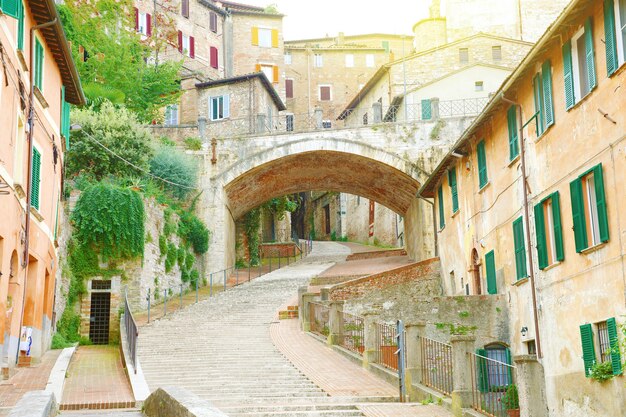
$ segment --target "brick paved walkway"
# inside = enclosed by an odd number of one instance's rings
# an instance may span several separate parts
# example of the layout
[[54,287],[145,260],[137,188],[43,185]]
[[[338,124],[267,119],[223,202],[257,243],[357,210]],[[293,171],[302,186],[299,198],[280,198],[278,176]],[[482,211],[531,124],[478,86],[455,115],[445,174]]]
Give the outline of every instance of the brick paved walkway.
[[56,361],[62,350],[52,350],[44,354],[40,363],[27,368],[20,368],[10,379],[0,382],[0,416],[8,415],[9,411],[26,392],[34,390],[45,390],[50,373]]
[[63,393],[61,408],[66,410],[116,408],[129,408],[135,405],[133,394],[121,363],[119,346],[79,346],[75,352],[69,367]]
[[[301,331],[297,320],[283,320],[271,324],[270,334],[275,345],[300,371],[331,396],[382,397],[398,397],[398,388],[362,368],[317,340]],[[379,404],[361,404],[357,406],[367,417],[452,417],[451,413],[441,407],[434,405],[387,403]]]

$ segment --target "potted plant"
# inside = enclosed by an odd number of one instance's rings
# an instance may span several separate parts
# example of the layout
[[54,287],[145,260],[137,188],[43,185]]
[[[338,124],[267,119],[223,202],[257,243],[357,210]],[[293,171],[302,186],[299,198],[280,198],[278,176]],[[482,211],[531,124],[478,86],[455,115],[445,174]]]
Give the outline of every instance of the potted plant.
[[515,384],[512,384],[507,387],[506,391],[501,400],[507,411],[509,417],[520,417],[519,400],[518,389]]

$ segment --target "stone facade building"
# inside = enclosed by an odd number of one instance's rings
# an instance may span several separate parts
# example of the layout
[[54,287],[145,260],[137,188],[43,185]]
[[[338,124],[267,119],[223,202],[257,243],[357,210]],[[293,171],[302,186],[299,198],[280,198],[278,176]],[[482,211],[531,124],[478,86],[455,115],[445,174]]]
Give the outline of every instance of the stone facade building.
[[[623,1],[572,1],[494,96],[472,126],[461,137],[420,191],[421,196],[435,199],[443,285],[447,294],[473,294],[506,295],[511,333],[510,348],[514,355],[534,355],[535,379],[519,378],[520,394],[538,386],[544,394],[530,398],[522,396],[522,408],[528,416],[616,416],[626,414],[623,374],[623,329],[626,310],[625,248],[620,238],[626,231],[621,209],[626,203],[626,166],[624,162],[626,99],[620,88],[626,80],[624,28],[626,11]],[[601,363],[607,363],[606,374],[613,378],[601,384],[592,378],[593,371]]]
[[0,124],[3,128],[0,135],[0,241],[0,345],[2,368],[14,367],[18,361],[23,365],[38,360],[49,347],[55,323],[54,303],[56,283],[55,277],[59,266],[57,238],[60,232],[59,221],[60,202],[63,191],[62,173],[65,153],[70,145],[69,136],[69,104],[85,104],[79,77],[54,2],[50,0],[31,0],[22,2],[3,2],[0,17],[0,51],[2,67],[0,73]]

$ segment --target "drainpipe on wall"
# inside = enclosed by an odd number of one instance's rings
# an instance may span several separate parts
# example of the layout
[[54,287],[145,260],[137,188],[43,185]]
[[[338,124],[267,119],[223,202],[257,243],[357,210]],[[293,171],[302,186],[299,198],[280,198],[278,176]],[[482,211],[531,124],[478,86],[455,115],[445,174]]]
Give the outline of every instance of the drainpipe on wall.
[[24,248],[22,264],[24,271],[23,296],[21,308],[19,331],[20,335],[16,352],[15,362],[17,366],[20,351],[19,344],[23,322],[25,309],[29,255],[29,243],[31,208],[31,193],[32,171],[33,138],[34,126],[34,77],[35,31],[37,31],[57,24],[59,20],[55,19],[49,22],[31,27],[30,30],[31,49],[30,54],[30,90],[29,95],[28,126],[28,162],[27,166],[26,197],[26,210],[25,229]]
[[501,99],[506,102],[517,107],[518,115],[520,123],[519,135],[520,149],[520,157],[523,187],[524,220],[526,231],[526,244],[528,248],[528,254],[530,267],[529,270],[529,278],[531,285],[534,324],[535,326],[535,340],[537,351],[537,358],[543,358],[540,340],[537,305],[533,255],[530,232],[530,217],[529,219],[528,197],[529,191],[527,181],[525,159],[525,146],[523,130],[525,126],[537,116],[536,113],[526,124],[522,123],[522,109],[520,104],[508,99],[502,93]]

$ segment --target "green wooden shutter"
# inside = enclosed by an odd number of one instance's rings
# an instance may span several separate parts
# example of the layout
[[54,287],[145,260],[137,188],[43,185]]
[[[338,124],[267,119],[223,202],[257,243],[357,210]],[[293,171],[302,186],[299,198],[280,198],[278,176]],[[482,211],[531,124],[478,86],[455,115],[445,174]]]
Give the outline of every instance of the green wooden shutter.
[[519,155],[519,145],[517,127],[517,107],[513,105],[509,107],[507,114],[509,141],[510,160],[512,160]]
[[443,229],[445,225],[444,210],[443,193],[442,186],[439,186],[438,191],[438,197],[439,217],[439,229]]
[[562,227],[560,212],[560,196],[558,192],[556,192],[551,195],[554,233],[556,254],[556,260],[560,262],[564,260],[563,238]]
[[43,77],[43,69],[44,51],[43,46],[37,37],[35,44],[35,74],[34,80],[35,78],[35,84],[42,93],[43,85],[42,87]]
[[618,66],[617,43],[615,27],[615,21],[614,0],[604,0],[604,20],[605,42],[607,73],[609,77],[617,70]]
[[550,61],[545,61],[542,66],[543,106],[543,113],[545,113],[545,127],[551,126],[554,122],[554,112],[552,94],[551,64]]
[[589,85],[590,90],[596,87],[597,83],[597,79],[595,69],[594,47],[593,42],[592,22],[591,18],[588,18],[585,23],[584,35],[585,37],[585,49],[587,69],[587,74]]
[[[505,348],[505,354],[506,362],[508,365],[512,365],[512,357],[511,352],[509,348]],[[506,366],[508,373],[508,383],[511,384],[513,383],[512,367],[508,366],[507,368]]]
[[40,196],[40,185],[41,163],[41,155],[37,149],[33,148],[32,160],[31,183],[31,204],[35,209],[39,210],[40,204],[39,198]]
[[477,383],[478,387],[481,392],[487,392],[489,387],[488,378],[488,374],[487,361],[485,358],[487,357],[487,353],[485,349],[477,349],[476,354],[481,356],[477,356],[476,359],[477,379],[478,379]]
[[22,0],[18,0],[18,24],[17,45],[17,49],[23,51],[24,47],[24,22],[25,24],[24,15],[24,5]]
[[448,171],[448,180],[451,191],[452,203],[452,208],[453,214],[457,212],[459,208],[458,197],[458,192],[456,174],[456,170],[457,169],[453,168]]
[[19,2],[22,0],[2,0],[2,2],[0,3],[2,10],[3,13],[14,18],[19,19]]
[[513,222],[514,245],[515,249],[516,271],[516,275],[518,280],[527,277],[527,271],[526,258],[524,236],[524,231],[523,227],[522,216]]
[[565,101],[566,109],[573,107],[575,103],[575,95],[573,75],[573,69],[571,47],[571,41],[569,40],[563,45],[562,50],[563,60],[565,92]]
[[600,164],[593,168],[597,210],[600,239],[602,243],[609,240],[609,230],[608,223],[607,208],[604,188],[602,164]]
[[581,178],[578,178],[570,183],[570,193],[572,208],[573,225],[574,229],[576,251],[579,253],[587,248],[587,236],[584,210],[584,206],[582,188],[582,182]]
[[477,148],[477,158],[479,174],[479,188],[483,188],[487,184],[488,180],[486,160],[485,143],[484,139],[478,143]]
[[596,362],[594,342],[593,341],[593,333],[591,324],[585,324],[580,326],[580,331],[582,347],[584,367],[585,371],[585,375],[588,377],[590,373],[591,368]]
[[622,367],[619,343],[617,332],[617,327],[616,323],[615,318],[611,318],[607,320],[607,327],[610,344],[611,352],[611,361],[612,365],[613,375],[620,375],[622,372]]
[[544,210],[544,206],[543,202],[542,202],[534,206],[535,222],[536,231],[537,247],[539,269],[545,269],[548,265],[548,251],[546,239],[545,221]]
[[486,272],[487,288],[488,294],[497,294],[496,270],[495,267],[495,254],[494,249],[485,255],[485,264]]
[[544,129],[544,116],[543,105],[542,88],[542,84],[540,74],[536,74],[533,80],[533,87],[534,97],[535,111],[537,114],[535,121],[537,132],[537,136],[539,136],[543,133]]
[[429,120],[432,118],[431,101],[430,99],[423,99],[425,100],[421,100],[421,108],[422,120]]

